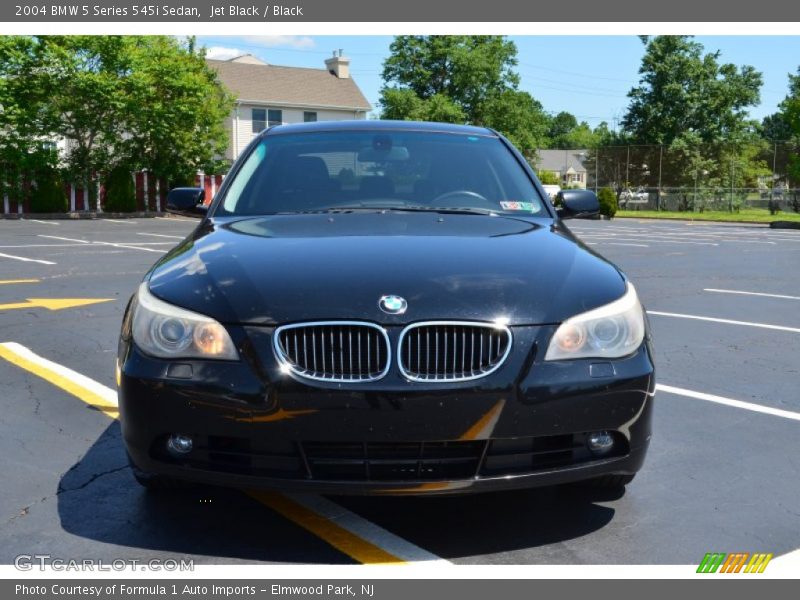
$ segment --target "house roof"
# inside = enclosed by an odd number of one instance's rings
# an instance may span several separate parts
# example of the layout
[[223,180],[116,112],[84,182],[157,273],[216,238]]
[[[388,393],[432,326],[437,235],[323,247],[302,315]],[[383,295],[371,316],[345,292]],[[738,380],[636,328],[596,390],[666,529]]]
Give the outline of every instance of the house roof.
[[536,152],[537,159],[536,164],[536,168],[540,170],[560,172],[563,173],[570,168],[576,172],[587,172],[584,162],[589,154],[589,150],[582,149],[566,150],[541,149]]
[[288,67],[237,61],[231,61],[207,59],[208,65],[217,71],[220,81],[240,100],[294,106],[306,106],[340,108],[369,111],[372,107],[352,78],[340,78],[323,69]]

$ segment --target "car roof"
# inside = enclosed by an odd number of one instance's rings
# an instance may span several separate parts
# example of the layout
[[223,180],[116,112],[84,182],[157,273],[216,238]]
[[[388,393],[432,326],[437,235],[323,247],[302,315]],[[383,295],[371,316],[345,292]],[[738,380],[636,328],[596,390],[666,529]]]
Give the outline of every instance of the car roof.
[[476,135],[498,137],[493,130],[483,127],[433,122],[378,120],[363,120],[319,121],[315,122],[280,125],[274,126],[264,131],[261,135],[278,135],[294,133],[326,132],[331,131],[417,131],[434,132],[469,135]]

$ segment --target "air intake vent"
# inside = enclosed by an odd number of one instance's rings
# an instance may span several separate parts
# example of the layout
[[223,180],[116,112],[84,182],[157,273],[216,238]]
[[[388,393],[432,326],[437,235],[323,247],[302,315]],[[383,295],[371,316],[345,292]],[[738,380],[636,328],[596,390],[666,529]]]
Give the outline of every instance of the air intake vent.
[[390,363],[390,347],[387,334],[380,326],[370,323],[351,321],[333,322],[311,322],[282,326],[277,329],[274,336],[274,347],[279,363],[298,376],[313,380],[328,381],[364,382],[379,380],[387,374]]
[[463,381],[484,377],[498,369],[508,356],[512,341],[511,331],[507,327],[486,323],[437,321],[413,324],[403,331],[400,338],[398,353],[398,361],[400,369],[405,377],[414,381],[440,381],[444,382]]

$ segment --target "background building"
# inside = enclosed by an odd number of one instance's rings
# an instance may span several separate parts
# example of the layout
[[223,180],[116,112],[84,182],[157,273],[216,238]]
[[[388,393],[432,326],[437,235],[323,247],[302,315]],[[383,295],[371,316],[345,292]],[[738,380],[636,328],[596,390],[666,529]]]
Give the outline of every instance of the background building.
[[225,158],[236,159],[252,138],[265,128],[276,124],[331,120],[364,119],[372,107],[356,83],[350,76],[350,61],[340,50],[325,61],[325,69],[315,69],[270,65],[249,54],[226,60],[207,60],[208,64],[217,71],[220,81],[236,96],[236,106],[225,124],[232,138]]
[[537,159],[535,165],[536,171],[545,171],[553,173],[560,181],[561,187],[577,187],[583,189],[587,188],[587,170],[585,164],[590,150],[581,149],[563,150],[541,149],[536,152]]

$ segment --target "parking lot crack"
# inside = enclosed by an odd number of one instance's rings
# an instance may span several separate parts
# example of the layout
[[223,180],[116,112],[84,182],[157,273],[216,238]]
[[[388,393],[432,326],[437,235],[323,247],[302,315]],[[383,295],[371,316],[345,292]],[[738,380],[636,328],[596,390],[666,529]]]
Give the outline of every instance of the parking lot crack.
[[15,514],[3,522],[3,526],[6,526],[21,518],[23,518],[29,515],[32,508],[36,505],[44,503],[47,500],[53,496],[45,496],[24,506]]
[[121,466],[94,474],[85,482],[78,486],[67,488],[63,487],[60,483],[56,495],[77,491],[84,489],[100,478],[129,468],[127,463]]

